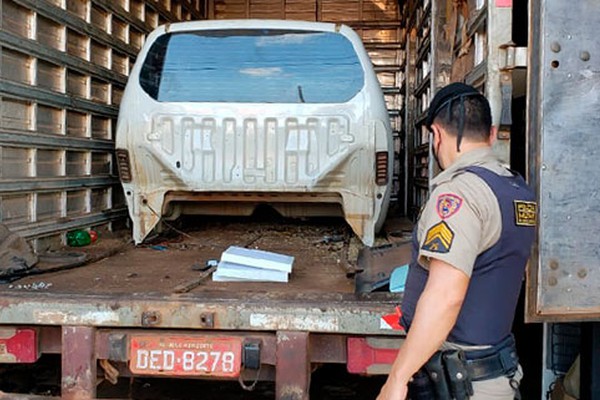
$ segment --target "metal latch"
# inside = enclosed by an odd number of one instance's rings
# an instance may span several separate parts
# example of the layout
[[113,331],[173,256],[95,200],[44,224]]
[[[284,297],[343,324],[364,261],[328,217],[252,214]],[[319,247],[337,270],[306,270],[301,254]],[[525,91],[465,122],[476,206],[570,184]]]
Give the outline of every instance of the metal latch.
[[260,355],[261,340],[250,339],[243,342],[242,355],[242,363],[245,369],[258,370],[261,364]]
[[500,46],[499,62],[501,95],[501,110],[498,134],[498,139],[502,140],[506,140],[510,139],[510,125],[512,125],[512,115],[511,106],[513,91],[512,72],[518,68],[526,68],[528,61],[528,47],[517,47],[513,41]]
[[527,67],[528,61],[528,47],[518,47],[512,42],[508,43],[500,46],[500,50],[499,69],[502,71],[508,71],[513,70],[516,68],[523,68]]

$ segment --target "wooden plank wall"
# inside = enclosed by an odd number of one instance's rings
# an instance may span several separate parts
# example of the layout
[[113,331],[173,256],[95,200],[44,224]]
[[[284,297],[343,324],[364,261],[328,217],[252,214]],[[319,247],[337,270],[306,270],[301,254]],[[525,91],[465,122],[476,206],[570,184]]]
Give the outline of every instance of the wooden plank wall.
[[125,221],[127,213],[113,158],[115,125],[119,106],[130,69],[148,33],[161,23],[205,18],[204,0],[0,0],[0,222],[32,241],[36,247],[44,249],[61,245],[65,231],[93,226],[105,226],[112,221]]
[[315,21],[340,22],[345,21],[398,22],[399,17],[398,8],[398,2],[394,0],[214,0],[214,19],[255,18],[288,19]]

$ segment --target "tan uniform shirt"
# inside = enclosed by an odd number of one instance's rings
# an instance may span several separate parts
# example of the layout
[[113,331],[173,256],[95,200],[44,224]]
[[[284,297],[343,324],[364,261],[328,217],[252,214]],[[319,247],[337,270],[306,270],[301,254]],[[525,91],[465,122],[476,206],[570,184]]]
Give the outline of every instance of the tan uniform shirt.
[[431,257],[443,261],[471,276],[476,257],[491,247],[499,240],[502,229],[502,218],[499,203],[491,188],[477,175],[460,170],[469,166],[481,166],[500,175],[510,176],[512,174],[497,159],[490,148],[481,148],[467,152],[461,156],[449,167],[432,180],[432,191],[419,219],[417,234],[420,246],[418,262],[424,267],[428,268]]

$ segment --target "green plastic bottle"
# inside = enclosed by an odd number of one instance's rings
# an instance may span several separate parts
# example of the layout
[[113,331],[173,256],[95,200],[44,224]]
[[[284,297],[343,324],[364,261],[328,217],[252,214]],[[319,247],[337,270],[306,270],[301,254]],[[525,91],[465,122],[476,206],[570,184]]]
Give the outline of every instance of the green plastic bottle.
[[75,247],[80,247],[89,245],[91,243],[91,239],[90,235],[87,231],[83,230],[74,230],[76,231],[71,231],[67,233],[66,238],[67,236],[67,242],[68,246]]

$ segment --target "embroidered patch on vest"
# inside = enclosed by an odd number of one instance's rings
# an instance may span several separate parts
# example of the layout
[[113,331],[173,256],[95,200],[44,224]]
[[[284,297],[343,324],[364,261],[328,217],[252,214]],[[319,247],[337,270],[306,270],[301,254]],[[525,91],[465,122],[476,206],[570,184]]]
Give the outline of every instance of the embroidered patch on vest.
[[515,221],[516,225],[521,226],[537,226],[537,206],[536,202],[515,200],[514,202],[515,208]]
[[439,223],[431,227],[428,231],[424,242],[422,246],[422,250],[438,253],[448,253],[451,248],[454,236],[454,233],[445,221],[440,221]]
[[437,207],[436,205],[437,212],[440,218],[446,219],[457,213],[460,209],[463,202],[462,198],[454,194],[447,194],[440,194],[437,199]]

